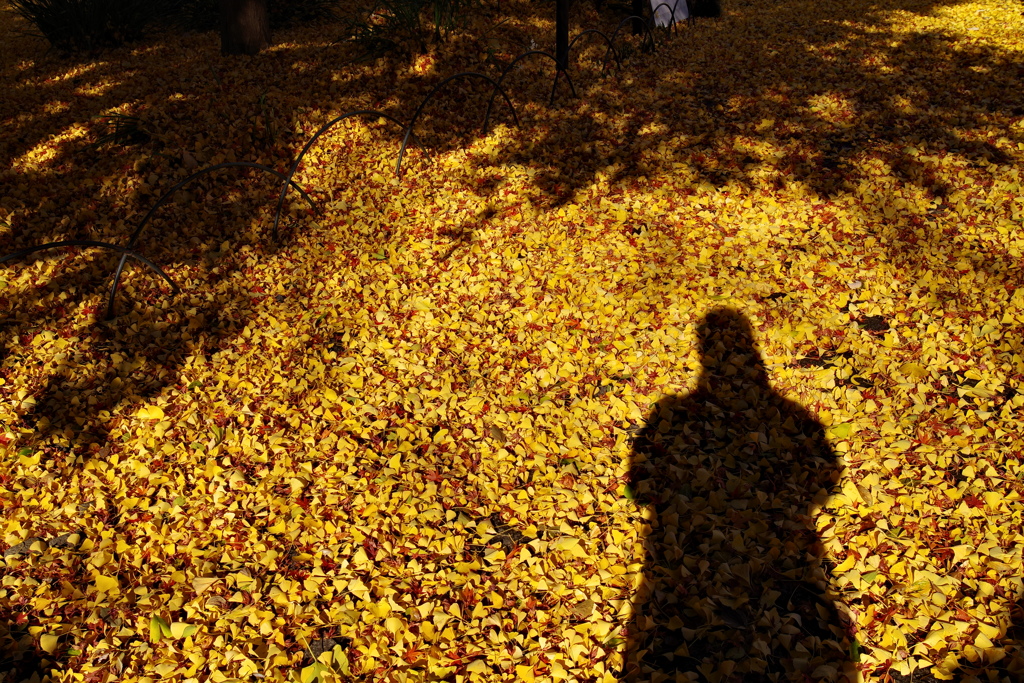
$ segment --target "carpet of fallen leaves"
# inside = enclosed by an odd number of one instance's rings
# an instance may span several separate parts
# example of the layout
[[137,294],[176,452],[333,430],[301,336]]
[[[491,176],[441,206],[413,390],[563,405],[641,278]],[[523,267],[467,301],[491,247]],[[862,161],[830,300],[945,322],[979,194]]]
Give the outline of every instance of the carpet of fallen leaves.
[[[601,74],[603,46],[584,42],[571,68],[579,99],[563,85],[549,110],[550,62],[527,60],[507,81],[523,125],[518,129],[499,100],[490,132],[479,130],[488,91],[480,81],[455,84],[426,108],[399,181],[392,173],[402,132],[386,119],[351,119],[331,130],[308,155],[296,178],[324,211],[313,215],[292,193],[280,241],[269,239],[277,185],[253,170],[226,170],[189,186],[158,214],[138,246],[183,287],[175,297],[145,269],[130,267],[114,322],[104,322],[104,299],[117,256],[94,250],[54,250],[0,269],[0,525],[0,647],[8,680],[111,681],[458,681],[1021,680],[1024,347],[1023,195],[1024,63],[1021,5],[1009,2],[733,0],[722,18],[656,35],[661,48]],[[0,252],[62,238],[124,240],[157,196],[194,169],[223,161],[256,161],[284,170],[318,126],[345,110],[375,108],[407,121],[431,85],[465,67],[496,76],[502,63],[554,34],[546,4],[507,1],[504,24],[492,16],[424,56],[352,64],[328,28],[292,29],[258,58],[222,59],[215,35],[168,36],[75,62],[49,52],[11,15],[3,15]],[[720,317],[750,328],[740,378],[763,373],[771,392],[743,386],[719,401],[709,364],[737,342],[702,347],[699,329]],[[652,433],[673,460],[663,480],[630,478],[653,458],[635,436]],[[142,129],[126,145],[96,144],[111,113],[139,117]],[[621,15],[580,4],[573,26],[612,28]],[[662,419],[699,399],[724,406],[680,427]],[[800,463],[788,451],[797,442],[823,448]]]

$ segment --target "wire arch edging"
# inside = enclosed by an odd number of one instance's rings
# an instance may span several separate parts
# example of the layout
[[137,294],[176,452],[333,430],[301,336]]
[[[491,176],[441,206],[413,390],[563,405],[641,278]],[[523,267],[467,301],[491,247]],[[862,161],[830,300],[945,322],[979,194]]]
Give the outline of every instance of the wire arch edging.
[[[511,110],[516,127],[521,127],[517,113],[511,100],[499,83],[489,76],[476,72],[461,72],[446,78],[432,88],[425,98],[421,101],[410,120],[399,153],[395,170],[396,176],[401,177],[401,165],[409,138],[413,133],[414,126],[426,105],[443,86],[456,79],[473,77],[483,79],[491,83],[495,91],[500,92]],[[486,118],[484,132],[486,132],[486,124],[490,121]]]
[[[323,126],[304,146],[287,174],[255,162],[226,162],[202,169],[190,175],[166,191],[150,208],[131,235],[125,247],[106,242],[91,240],[64,240],[22,249],[0,257],[0,264],[47,249],[71,246],[79,246],[108,249],[121,253],[121,258],[116,269],[107,304],[107,318],[113,318],[119,281],[128,258],[135,258],[168,282],[174,293],[181,291],[171,278],[151,261],[137,252],[134,248],[144,228],[157,209],[164,205],[178,190],[199,177],[220,169],[242,167],[259,169],[277,176],[282,182],[272,233],[273,238],[277,240],[280,218],[289,185],[294,187],[316,213],[320,212],[310,197],[293,179],[304,156],[316,141],[331,127],[342,120],[359,115],[373,115],[387,119],[402,126],[402,122],[391,115],[375,110],[356,110],[340,115]],[[494,86],[485,113],[483,132],[487,132],[495,98],[499,91],[511,110],[516,127],[522,127],[515,107],[502,85],[510,70],[524,58],[537,54],[546,56],[558,64],[558,60],[551,53],[540,50],[532,50],[516,57],[502,72],[497,81],[489,76],[476,72],[461,72],[448,77],[433,87],[416,109],[405,131],[395,167],[396,176],[401,177],[401,166],[410,137],[415,137],[414,126],[429,101],[448,83],[459,78],[482,78]],[[649,21],[636,15],[623,18],[610,36],[597,29],[587,29],[576,35],[569,43],[569,51],[584,35],[595,34],[601,36],[608,45],[602,70],[606,70],[608,51],[614,56],[617,68],[621,69],[621,56],[613,43],[621,29],[629,22],[637,20],[644,30],[644,42],[653,52],[658,47],[652,31],[657,13],[662,7],[669,8],[669,2],[662,2],[653,11]],[[573,94],[578,96],[569,73],[559,67],[553,82],[549,105],[553,103],[559,78],[564,72]],[[676,32],[675,10],[682,1],[690,10],[689,0],[676,0],[671,7],[672,15],[668,26],[670,33]],[[695,19],[692,11],[688,11],[687,23],[692,24]]]
[[283,183],[277,206],[272,232],[272,238],[276,241],[278,237],[279,223],[288,187],[293,184],[297,189],[299,187],[293,183],[293,178],[303,158],[315,142],[333,126],[342,121],[355,116],[372,115],[384,118],[397,124],[403,129],[407,126],[397,118],[383,112],[375,110],[355,110],[339,115],[321,127],[306,144],[297,156],[287,175],[286,182]]
[[[503,69],[497,80],[498,85],[503,84],[504,80],[518,62],[530,56],[537,55],[542,55],[547,57],[557,64],[557,58],[549,52],[542,50],[532,50],[519,55]],[[494,100],[498,92],[496,88],[492,93],[487,106],[483,127],[485,133],[488,128]],[[566,74],[567,79],[574,96],[576,96],[575,88],[570,77]],[[557,86],[557,74],[556,79],[549,102],[549,106],[553,101],[555,90],[555,86]],[[561,73],[560,68],[557,73]]]
[[[587,29],[574,36],[566,48],[568,55],[579,40],[588,35],[593,34],[599,35],[606,42],[608,47],[603,59],[602,72],[607,71],[607,60],[609,52],[613,56],[618,70],[622,67],[621,56],[615,46],[614,41],[622,27],[627,23],[636,20],[644,27],[644,43],[654,52],[657,48],[657,43],[652,31],[651,26],[655,20],[655,15],[661,7],[670,7],[673,13],[670,26],[673,30],[675,26],[674,12],[680,1],[685,2],[687,0],[676,0],[674,4],[670,6],[667,2],[663,2],[655,8],[649,21],[641,16],[632,15],[623,19],[612,33],[611,37],[606,33],[598,29],[593,28]],[[556,71],[549,99],[549,106],[553,105],[559,78],[564,74],[570,86],[574,97],[578,96],[573,82],[567,68],[563,69],[559,64],[558,59],[549,52],[542,50],[531,50],[516,56],[502,71],[498,79],[498,85],[502,84],[510,71],[521,60],[532,55],[544,55],[556,62]],[[484,130],[486,131],[495,95],[492,93],[485,118]]]
[[202,169],[190,175],[166,191],[154,204],[145,215],[131,235],[128,243],[128,247],[133,247],[141,235],[143,229],[157,209],[167,202],[173,194],[192,181],[204,175],[220,169],[242,167],[262,170],[276,176],[281,180],[296,187],[296,188],[314,211],[318,211],[311,198],[298,185],[291,181],[290,177],[276,170],[264,165],[252,162],[223,162],[223,163]]
[[[95,240],[62,240],[19,250],[0,257],[0,264],[45,250],[73,246],[108,249],[122,254],[121,265],[129,257],[136,259],[165,280],[171,288],[173,294],[179,293],[180,289],[174,281],[158,266],[150,260],[137,252],[133,248]],[[107,319],[112,319],[112,307],[113,296],[116,292],[116,281],[108,300]]]
[[602,67],[602,71],[606,70],[607,56],[610,51],[615,59],[617,69],[621,69],[621,61],[617,50],[615,49],[614,44],[609,36],[602,31],[591,28],[583,31],[575,36],[569,43],[568,48],[570,52],[577,41],[589,34],[596,34],[602,37],[609,45],[604,58],[605,62]]
[[675,12],[678,7],[678,3],[682,1],[687,8],[687,21],[690,22],[690,16],[688,3],[684,0],[676,0],[676,2],[670,6],[668,2],[662,2],[652,10],[651,22],[656,24],[658,11],[663,7],[668,8],[671,14],[669,23],[667,27],[670,33],[674,33],[678,30],[676,28],[677,22],[675,16]]
[[644,44],[649,44],[652,51],[657,51],[657,44],[647,20],[640,16],[634,15],[625,18],[621,21],[611,35],[611,39],[613,42],[623,27],[629,22],[636,20],[643,26],[644,32]]
[[[173,194],[192,181],[214,171],[226,168],[255,168],[275,175],[286,184],[295,184],[282,173],[264,165],[251,162],[226,162],[202,169],[190,175],[166,191],[148,211],[131,235],[127,246],[131,249],[135,247],[144,227],[157,209],[168,201]],[[127,254],[123,254],[115,272],[107,303],[107,319],[113,319],[115,311],[116,296],[120,281],[127,259]],[[313,210],[317,211],[316,206],[299,185],[294,186],[310,205]]]

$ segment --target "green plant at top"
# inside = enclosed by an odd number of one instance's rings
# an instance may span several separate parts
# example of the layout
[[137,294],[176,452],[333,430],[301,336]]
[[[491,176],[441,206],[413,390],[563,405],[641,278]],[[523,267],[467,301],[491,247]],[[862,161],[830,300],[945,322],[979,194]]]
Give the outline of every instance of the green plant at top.
[[31,23],[40,36],[49,41],[52,46],[64,52],[91,52],[104,48],[113,47],[141,38],[151,29],[165,22],[173,13],[174,0],[10,0],[11,9]]
[[117,113],[113,113],[98,118],[106,127],[106,131],[97,137],[96,141],[88,146],[87,149],[96,149],[105,145],[125,146],[143,144],[151,140],[151,136],[145,129],[143,121],[138,117]]
[[408,50],[411,46],[420,52],[426,52],[430,42],[436,43],[444,41],[453,32],[462,27],[468,14],[479,7],[479,0],[378,0],[371,10],[364,14],[348,18],[346,40],[361,46],[363,50],[362,58],[373,58],[391,50]]

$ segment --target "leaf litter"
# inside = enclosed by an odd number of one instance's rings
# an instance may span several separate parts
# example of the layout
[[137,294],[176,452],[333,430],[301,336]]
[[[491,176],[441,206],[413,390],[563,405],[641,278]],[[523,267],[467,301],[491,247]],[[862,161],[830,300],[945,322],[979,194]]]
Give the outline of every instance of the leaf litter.
[[[245,173],[194,185],[163,213],[141,247],[183,286],[173,300],[142,272],[127,275],[123,317],[100,323],[109,258],[66,250],[4,269],[0,422],[4,548],[0,638],[11,671],[69,681],[316,680],[736,680],[762,672],[779,680],[1019,679],[1021,672],[1021,344],[1021,114],[1020,15],[993,3],[880,8],[844,1],[818,22],[818,9],[796,2],[730,4],[725,17],[666,40],[656,61],[630,60],[619,77],[599,78],[599,50],[579,58],[581,97],[551,110],[523,101],[521,131],[507,125],[410,158],[402,182],[391,180],[397,140],[382,122],[356,120],[332,130],[306,159],[297,179],[327,210],[317,217],[295,202],[282,245],[268,243],[274,186]],[[370,103],[401,112],[474,50],[458,42],[446,73],[410,73],[396,61],[339,69],[305,46],[323,39],[296,30],[253,63],[208,62],[217,49],[211,36],[186,36],[156,53],[125,47],[92,67],[5,53],[4,162],[0,233],[6,251],[58,237],[123,238],[157,195],[197,166],[246,159],[286,169],[289,157],[328,116]],[[710,394],[698,330],[712,311],[731,310],[750,325],[751,352],[735,369],[762,367],[770,393],[741,378],[733,416],[701,406],[701,423],[666,418],[665,407]],[[785,441],[801,435],[828,446],[829,482],[778,474]],[[479,124],[467,90],[417,133],[424,138]],[[647,437],[665,420],[662,479],[637,480]],[[120,151],[91,120],[133,120],[147,133]],[[787,425],[765,412],[783,398],[808,415]],[[548,18],[505,28],[550,35]],[[30,56],[30,38],[11,39]]]

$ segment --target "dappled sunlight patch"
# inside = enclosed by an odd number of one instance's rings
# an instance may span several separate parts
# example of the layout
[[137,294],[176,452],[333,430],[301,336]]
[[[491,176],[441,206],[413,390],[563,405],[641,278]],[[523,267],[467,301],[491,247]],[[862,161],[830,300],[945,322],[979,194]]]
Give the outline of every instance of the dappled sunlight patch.
[[[721,21],[680,30],[653,58],[634,53],[620,72],[600,76],[600,49],[580,57],[576,101],[563,89],[549,110],[550,64],[529,62],[509,79],[521,129],[499,99],[487,135],[481,132],[488,88],[458,84],[429,106],[395,179],[402,128],[375,116],[347,120],[328,131],[304,158],[294,178],[322,211],[315,213],[290,189],[278,241],[270,240],[278,184],[250,170],[222,170],[184,188],[154,216],[139,246],[183,288],[176,297],[146,269],[129,267],[113,322],[102,321],[115,254],[71,248],[4,265],[0,275],[0,496],[4,578],[0,593],[0,639],[24,670],[101,681],[220,679],[313,680],[618,680],[647,672],[716,682],[765,671],[824,680],[882,680],[926,671],[944,680],[987,670],[1011,680],[1021,672],[1021,419],[1024,402],[1021,157],[1019,17],[992,3],[884,9],[850,1],[819,22],[808,3],[740,4]],[[0,231],[4,252],[55,239],[105,239],[122,244],[156,197],[202,166],[248,160],[286,172],[313,131],[344,111],[378,108],[406,123],[428,90],[478,51],[480,72],[497,72],[468,37],[456,63],[441,49],[427,59],[344,66],[311,28],[253,59],[222,60],[210,35],[124,52],[91,70],[46,60],[30,76],[53,88],[29,93],[37,114],[19,118],[7,101]],[[508,54],[551,35],[551,19],[528,2],[497,35]],[[86,149],[103,131],[89,119],[114,112],[138,116],[150,138]],[[722,311],[749,326],[740,356],[721,366],[707,326]],[[982,10],[1007,22],[982,48],[955,38]],[[797,442],[822,469],[792,466]],[[74,90],[114,84],[83,105]],[[647,462],[653,475],[640,489],[634,475]],[[582,2],[580,25],[600,21]]]

